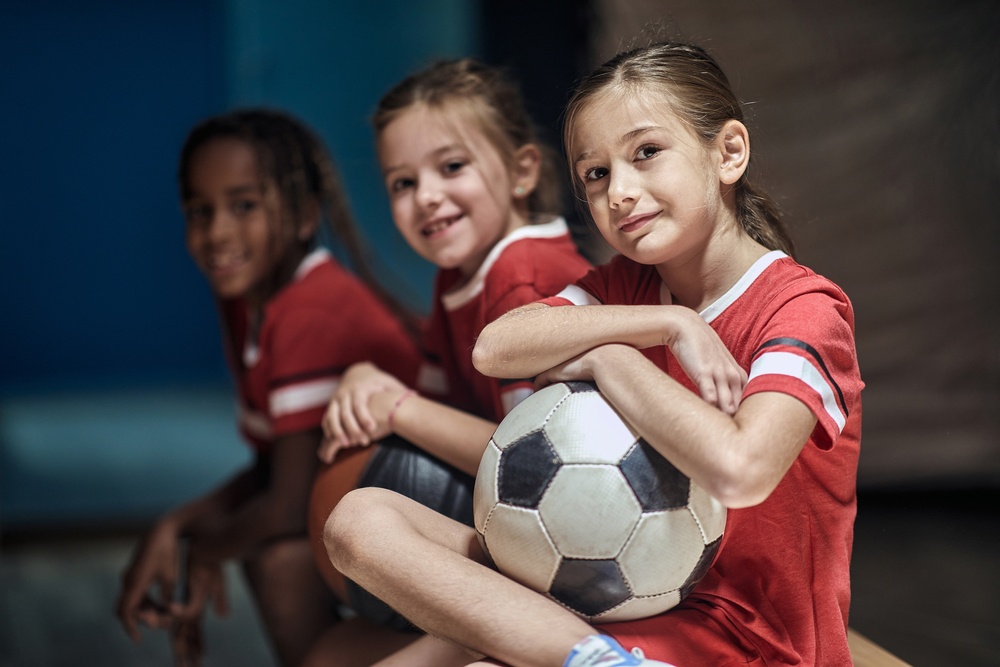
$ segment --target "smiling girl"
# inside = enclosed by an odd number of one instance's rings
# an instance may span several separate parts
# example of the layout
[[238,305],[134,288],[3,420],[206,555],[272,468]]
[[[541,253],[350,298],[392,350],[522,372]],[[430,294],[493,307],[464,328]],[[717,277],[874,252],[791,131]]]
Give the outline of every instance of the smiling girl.
[[[261,617],[282,665],[298,665],[318,634],[336,620],[332,596],[321,581],[306,536],[306,509],[312,480],[318,466],[314,452],[321,441],[320,420],[343,371],[353,363],[371,358],[403,377],[414,377],[419,358],[418,350],[370,276],[334,166],[318,138],[296,119],[276,111],[246,110],[211,118],[192,129],[181,152],[179,179],[187,248],[218,302],[223,328],[223,341],[238,391],[239,429],[254,450],[254,463],[214,490],[164,515],[140,543],[123,577],[117,613],[127,632],[137,641],[139,623],[170,630],[178,664],[195,663],[201,652],[200,621],[204,604],[214,600],[217,610],[225,609],[221,563],[233,559],[241,561]],[[360,280],[340,266],[317,242],[324,220],[365,281]],[[180,582],[187,595],[175,602],[174,588]],[[182,559],[187,573],[181,580]]]

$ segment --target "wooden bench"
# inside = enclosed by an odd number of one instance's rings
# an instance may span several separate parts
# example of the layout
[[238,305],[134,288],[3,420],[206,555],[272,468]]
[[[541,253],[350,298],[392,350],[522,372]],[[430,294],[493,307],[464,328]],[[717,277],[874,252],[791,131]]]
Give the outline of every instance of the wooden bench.
[[910,664],[896,657],[853,629],[848,628],[848,640],[851,654],[855,667],[912,667]]

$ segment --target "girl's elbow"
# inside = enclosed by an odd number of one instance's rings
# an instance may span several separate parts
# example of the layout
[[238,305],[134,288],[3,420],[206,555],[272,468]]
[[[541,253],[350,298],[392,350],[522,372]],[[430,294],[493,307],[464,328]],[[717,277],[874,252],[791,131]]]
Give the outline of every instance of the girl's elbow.
[[498,369],[498,360],[495,351],[495,347],[492,343],[492,339],[485,328],[477,340],[472,352],[472,362],[477,371],[489,377],[493,377]]
[[762,473],[755,473],[751,467],[736,467],[734,470],[713,481],[710,488],[706,490],[721,503],[729,509],[737,509],[755,506],[765,501],[773,491],[777,484],[769,475]]

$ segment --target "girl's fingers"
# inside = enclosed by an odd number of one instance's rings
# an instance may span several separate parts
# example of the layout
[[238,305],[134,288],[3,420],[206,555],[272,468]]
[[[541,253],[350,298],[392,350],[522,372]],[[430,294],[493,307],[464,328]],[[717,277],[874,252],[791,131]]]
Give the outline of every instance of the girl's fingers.
[[378,427],[378,422],[373,416],[369,407],[369,403],[370,393],[358,399],[356,398],[354,402],[354,414],[361,430],[363,431],[366,437],[371,435]]
[[336,440],[342,438],[343,434],[340,423],[340,406],[336,399],[332,399],[324,415],[321,423],[323,432],[326,438]]
[[368,444],[368,436],[366,431],[362,429],[357,420],[355,412],[357,408],[353,403],[350,396],[344,396],[341,414],[341,423],[345,433],[347,444]]
[[127,591],[121,595],[116,613],[127,635],[135,642],[139,642],[141,639],[137,623],[137,616],[140,598],[135,592]]
[[723,409],[723,407],[720,403],[720,397],[714,377],[709,376],[703,379],[699,382],[699,392],[703,400],[716,408]]
[[345,440],[345,435],[341,421],[341,407],[338,401],[332,401],[324,418],[324,433],[327,439],[336,442],[341,442]]
[[342,442],[330,439],[324,439],[321,443],[318,452],[318,456],[322,462],[328,464],[332,463],[338,451],[344,447]]
[[721,381],[718,387],[718,408],[728,415],[732,416],[735,412],[735,401],[729,384]]

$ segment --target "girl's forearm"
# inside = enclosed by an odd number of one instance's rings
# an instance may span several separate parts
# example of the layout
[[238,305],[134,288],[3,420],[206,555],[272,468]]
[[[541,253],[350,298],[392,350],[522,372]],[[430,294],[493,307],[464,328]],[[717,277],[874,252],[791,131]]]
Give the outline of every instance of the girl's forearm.
[[393,428],[398,435],[451,465],[473,476],[477,473],[482,454],[498,424],[418,395],[411,395],[397,407],[393,417]]
[[600,348],[585,358],[584,364],[605,396],[647,442],[712,495],[729,507],[750,506],[763,501],[782,478],[815,426],[816,419],[805,405],[786,395],[774,393],[757,394],[746,400],[735,416],[727,415],[678,383],[633,349],[613,345]]
[[201,534],[212,533],[218,530],[219,526],[225,523],[231,512],[259,489],[259,472],[251,467],[238,473],[222,485],[212,491],[173,510],[160,519],[160,523],[167,525],[180,537],[196,537]]
[[548,307],[542,304],[532,304],[511,311],[485,327],[478,339],[473,354],[473,363],[480,372],[491,377],[512,378],[532,377],[598,346],[613,343],[625,344],[639,349],[669,343],[679,328],[679,319],[696,315],[693,311],[677,306],[617,306],[609,305]]

